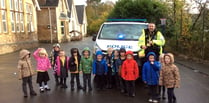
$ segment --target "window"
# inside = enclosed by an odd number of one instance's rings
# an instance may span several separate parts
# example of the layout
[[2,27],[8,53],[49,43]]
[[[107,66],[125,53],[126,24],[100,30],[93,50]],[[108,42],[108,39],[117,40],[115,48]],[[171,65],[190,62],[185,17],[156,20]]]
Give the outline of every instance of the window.
[[63,36],[65,32],[64,29],[65,25],[64,27],[64,23],[65,22],[61,21],[61,33]]
[[14,0],[10,0],[10,10],[14,10]]
[[18,1],[20,0],[16,0],[14,1],[15,7],[15,11],[19,11],[19,2]]
[[11,12],[10,15],[11,22],[12,32],[15,32],[15,17],[14,12]]
[[22,12],[23,12],[23,9],[22,0],[19,0],[19,11]]
[[6,33],[7,31],[7,19],[6,10],[6,6],[5,1],[7,0],[0,0],[0,12],[1,16],[0,27],[0,32],[2,32]]
[[24,18],[23,13],[20,13],[20,24],[21,32],[24,32]]
[[6,12],[5,10],[1,10],[2,16],[2,20],[3,32],[6,33],[7,31],[7,25]]
[[31,5],[27,4],[26,7],[27,12],[26,10],[27,14],[27,24],[28,32],[34,32],[33,20],[32,7]]
[[6,8],[5,4],[5,0],[1,0],[1,8],[4,9]]
[[19,32],[20,32],[20,14],[18,13],[16,13],[16,31]]

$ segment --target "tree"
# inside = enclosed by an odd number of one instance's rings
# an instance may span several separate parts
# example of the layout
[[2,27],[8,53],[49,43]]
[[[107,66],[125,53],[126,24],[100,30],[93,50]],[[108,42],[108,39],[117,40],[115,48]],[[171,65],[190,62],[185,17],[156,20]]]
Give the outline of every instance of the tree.
[[161,18],[165,17],[167,14],[167,10],[168,10],[166,5],[164,5],[156,0],[119,0],[116,4],[113,10],[109,16],[109,18],[124,18],[122,19],[131,18],[144,18],[148,20],[150,22],[159,23]]

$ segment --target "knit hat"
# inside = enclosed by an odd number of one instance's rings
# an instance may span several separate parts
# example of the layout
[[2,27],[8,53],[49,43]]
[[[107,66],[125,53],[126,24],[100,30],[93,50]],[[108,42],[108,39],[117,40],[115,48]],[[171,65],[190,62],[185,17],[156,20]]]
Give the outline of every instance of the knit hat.
[[60,44],[56,43],[58,44],[54,44],[53,47],[53,48],[56,47],[60,48]]
[[133,57],[133,52],[132,51],[128,51],[127,50],[126,55],[132,55]]
[[41,49],[39,52],[39,54],[45,54],[48,58],[48,54],[46,50],[47,49],[42,48]]
[[120,53],[123,52],[125,52],[126,54],[126,52],[125,48],[120,48]]
[[101,55],[103,55],[102,51],[98,50],[96,53],[96,56]]

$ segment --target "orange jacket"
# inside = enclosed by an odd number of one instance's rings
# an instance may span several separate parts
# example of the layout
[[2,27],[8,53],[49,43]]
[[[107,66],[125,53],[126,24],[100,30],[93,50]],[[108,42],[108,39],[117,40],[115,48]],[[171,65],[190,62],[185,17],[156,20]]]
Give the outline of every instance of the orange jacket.
[[134,59],[128,60],[128,59],[124,61],[122,65],[121,75],[124,80],[133,81],[131,80],[136,80],[139,76],[139,72],[137,63]]

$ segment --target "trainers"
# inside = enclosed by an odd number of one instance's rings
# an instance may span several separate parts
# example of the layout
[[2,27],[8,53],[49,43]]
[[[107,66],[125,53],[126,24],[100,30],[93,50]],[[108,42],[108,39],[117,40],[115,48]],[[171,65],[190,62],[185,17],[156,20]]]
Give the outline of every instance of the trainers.
[[153,100],[153,103],[158,103],[158,100]]
[[48,85],[45,85],[44,88],[46,91],[50,91],[51,90]]
[[40,93],[43,93],[44,91],[44,87],[40,87]]
[[153,100],[151,99],[147,100],[150,102],[153,102]]

